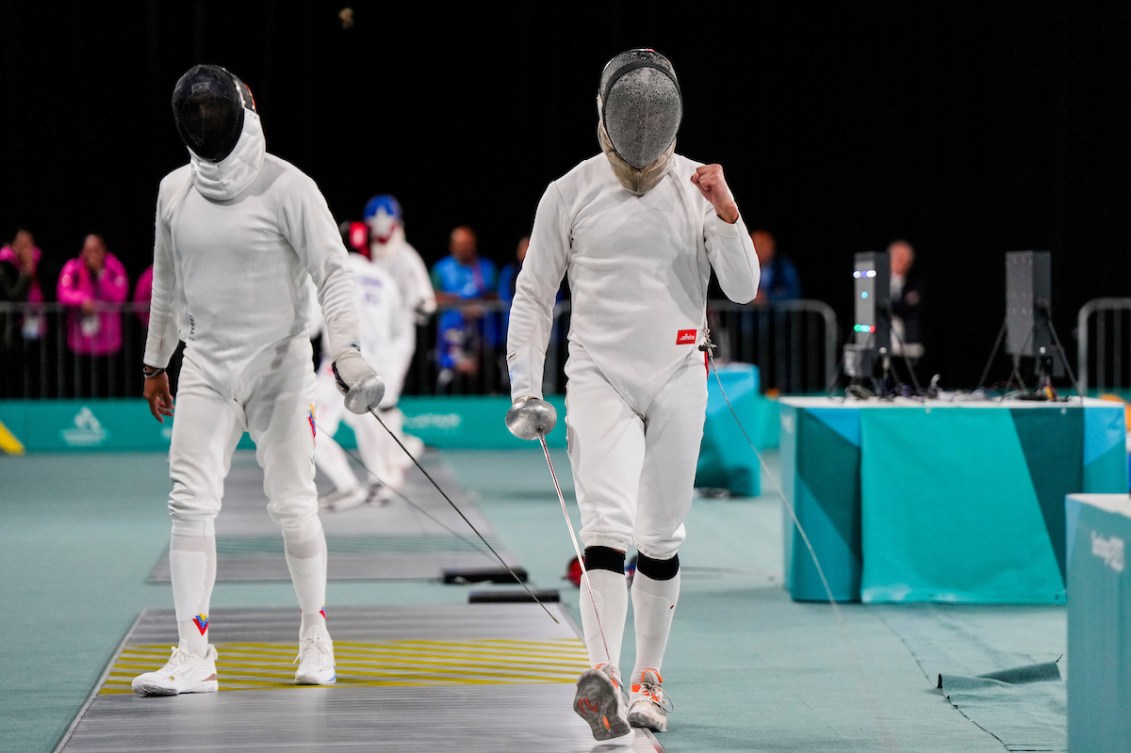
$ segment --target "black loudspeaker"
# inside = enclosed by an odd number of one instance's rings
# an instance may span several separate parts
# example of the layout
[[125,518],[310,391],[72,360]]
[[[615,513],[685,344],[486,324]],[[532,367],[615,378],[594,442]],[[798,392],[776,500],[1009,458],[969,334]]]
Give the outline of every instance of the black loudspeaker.
[[1006,253],[1006,335],[1005,342],[1007,354],[1024,357],[1037,357],[1052,350],[1053,343],[1052,330],[1050,325],[1051,289],[1051,259],[1049,251],[1015,251]]
[[887,252],[861,252],[854,255],[854,322],[853,326],[854,342],[859,349],[876,351],[882,349],[891,351],[890,281],[890,260]]
[[853,379],[868,379],[873,377],[878,355],[891,353],[890,262],[888,252],[859,252],[854,255],[853,280],[854,293],[853,324],[851,341],[845,344],[843,351],[843,369],[845,374]]

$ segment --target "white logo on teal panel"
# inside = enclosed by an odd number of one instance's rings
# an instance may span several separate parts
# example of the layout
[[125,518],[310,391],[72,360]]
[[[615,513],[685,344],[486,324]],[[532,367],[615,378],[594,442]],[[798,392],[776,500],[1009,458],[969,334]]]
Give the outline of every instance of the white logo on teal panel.
[[60,431],[65,443],[71,446],[92,446],[102,444],[110,434],[103,427],[89,407],[83,406],[73,419],[73,427]]
[[1107,566],[1117,573],[1122,573],[1125,566],[1125,543],[1123,539],[1116,536],[1105,538],[1093,531],[1091,535],[1092,547],[1092,554],[1104,561]]
[[426,413],[415,416],[406,417],[404,423],[406,429],[417,430],[425,430],[430,429],[450,431],[460,427],[463,418],[457,413]]

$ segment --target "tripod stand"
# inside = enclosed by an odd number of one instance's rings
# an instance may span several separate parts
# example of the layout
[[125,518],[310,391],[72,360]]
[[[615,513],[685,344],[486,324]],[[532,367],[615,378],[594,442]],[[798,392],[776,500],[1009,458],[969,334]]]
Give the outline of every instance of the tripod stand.
[[[1059,396],[1052,383],[1053,373],[1058,359],[1070,379],[1077,394],[1083,399],[1083,395],[1049,315],[1046,309],[1044,321],[1054,347],[1040,346],[1034,356],[1037,370],[1036,383],[1032,389],[1027,386],[1021,374],[1021,361],[1024,356],[1021,352],[1012,353],[1012,369],[1006,384],[1006,390],[1015,385],[1020,391],[1016,398],[1024,400],[1068,400]],[[1003,322],[992,350],[984,368],[975,392],[982,390],[994,357],[997,353],[1005,336],[1008,326],[1008,315]],[[1032,341],[1036,325],[1030,326],[1024,345],[1020,350],[1024,352]]]

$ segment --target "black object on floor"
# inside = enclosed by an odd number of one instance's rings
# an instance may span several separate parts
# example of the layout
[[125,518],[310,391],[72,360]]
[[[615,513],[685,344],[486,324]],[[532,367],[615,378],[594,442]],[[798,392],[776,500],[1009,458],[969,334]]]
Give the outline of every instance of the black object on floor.
[[458,584],[483,582],[506,583],[515,583],[517,575],[519,582],[526,583],[528,579],[528,572],[522,567],[512,567],[513,572],[501,567],[495,568],[444,568],[443,573],[443,584]]
[[532,593],[541,603],[560,603],[560,592],[555,589],[541,589],[530,592],[521,589],[515,590],[482,590],[469,592],[468,603],[502,603],[529,602],[533,601]]

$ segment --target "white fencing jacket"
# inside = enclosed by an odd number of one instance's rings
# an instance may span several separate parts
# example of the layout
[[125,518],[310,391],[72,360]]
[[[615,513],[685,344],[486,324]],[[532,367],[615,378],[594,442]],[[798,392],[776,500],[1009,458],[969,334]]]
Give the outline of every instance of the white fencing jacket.
[[[360,324],[359,331],[362,354],[386,382],[386,394],[381,407],[395,404],[403,387],[403,380],[413,354],[415,326],[404,314],[405,310],[399,286],[388,272],[359,253],[350,252],[348,256],[350,268],[354,278]],[[323,321],[319,307],[312,299],[311,308],[312,327],[309,334],[314,337],[322,333]],[[332,359],[327,351],[322,354],[319,376],[332,379]]]
[[258,115],[247,110],[241,137],[232,153],[219,163],[208,163],[190,152],[191,162],[167,174],[161,182],[157,202],[151,316],[144,363],[164,368],[180,341],[211,360],[236,368],[273,343],[308,331],[312,279],[326,323],[329,350],[335,356],[358,343],[358,316],[346,250],[336,223],[321,192],[311,178],[291,164],[267,152]]
[[604,377],[633,407],[645,407],[687,358],[702,357],[697,348],[705,325],[708,288],[712,268],[724,293],[734,302],[749,303],[758,292],[759,266],[750,235],[741,217],[734,225],[722,221],[689,178],[701,164],[675,154],[668,175],[644,196],[636,197],[619,184],[605,155],[600,154],[585,160],[547,187],[537,207],[529,248],[516,284],[507,342],[507,358],[513,398],[541,397],[546,351],[552,324],[552,309],[562,277],[567,274],[572,303],[568,342],[571,356],[581,348]]

